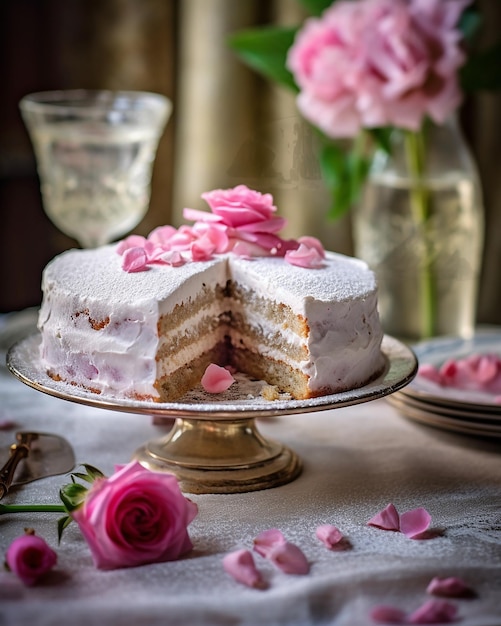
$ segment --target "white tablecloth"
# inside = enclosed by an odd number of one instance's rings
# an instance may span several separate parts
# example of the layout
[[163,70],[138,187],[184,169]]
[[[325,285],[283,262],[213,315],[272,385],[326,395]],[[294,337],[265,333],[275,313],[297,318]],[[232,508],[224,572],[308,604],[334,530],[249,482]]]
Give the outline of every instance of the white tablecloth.
[[[181,625],[322,624],[363,626],[372,623],[368,613],[376,604],[392,604],[411,612],[429,598],[424,591],[432,576],[461,576],[479,593],[477,599],[452,600],[459,608],[459,623],[468,626],[499,626],[501,622],[501,444],[448,433],[406,421],[384,399],[357,406],[309,414],[259,420],[259,429],[265,436],[282,441],[297,452],[305,465],[300,477],[286,486],[247,494],[190,496],[199,505],[199,515],[189,528],[195,550],[180,561],[105,572],[95,569],[87,546],[75,524],[70,525],[58,547],[56,524],[58,514],[21,514],[0,516],[0,560],[11,542],[29,525],[58,552],[58,566],[41,584],[27,589],[12,573],[0,572],[0,625],[108,625]],[[127,462],[142,443],[165,432],[165,427],[153,425],[149,417],[107,411],[60,400],[28,388],[0,366],[0,416],[15,421],[15,428],[0,431],[0,446],[7,447],[14,439],[15,429],[34,429],[61,434],[73,444],[78,463],[88,462],[111,474],[115,464]],[[228,552],[241,547],[252,548],[252,540],[259,532],[276,526],[305,553],[312,567],[309,576],[288,576],[256,557],[270,584],[268,590],[253,590],[238,584],[222,570],[222,557]],[[432,514],[432,527],[441,531],[437,538],[413,541],[400,533],[382,531],[366,525],[367,520],[392,501],[400,512],[423,506]],[[3,503],[58,503],[58,488],[68,480],[61,475],[16,488],[4,498]],[[314,536],[315,529],[324,522],[337,525],[351,542],[351,550],[328,551]]]

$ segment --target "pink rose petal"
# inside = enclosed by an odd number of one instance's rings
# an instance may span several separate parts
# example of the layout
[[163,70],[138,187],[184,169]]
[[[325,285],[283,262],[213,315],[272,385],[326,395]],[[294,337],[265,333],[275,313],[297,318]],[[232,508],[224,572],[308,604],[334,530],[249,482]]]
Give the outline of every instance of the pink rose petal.
[[256,567],[252,554],[249,550],[241,549],[226,555],[223,559],[223,569],[237,581],[251,588],[262,589],[266,588],[266,584],[260,572]]
[[309,573],[310,567],[308,562],[304,554],[298,546],[287,541],[284,543],[278,543],[274,545],[268,555],[269,560],[277,567],[286,574],[305,575]]
[[344,538],[344,537],[340,530],[336,527],[332,525],[328,524],[320,525],[316,530],[316,535],[319,540],[323,543],[330,549],[338,545]]
[[117,254],[121,255],[130,248],[140,248],[144,246],[146,239],[139,235],[131,235],[126,238],[118,243],[116,249]]
[[262,532],[254,539],[254,550],[263,557],[268,558],[269,555],[272,549],[278,545],[282,545],[286,543],[286,540],[282,532],[279,529],[273,528]]
[[147,269],[148,259],[144,248],[134,247],[133,248],[129,248],[124,251],[122,257],[122,269],[129,273],[140,272]]
[[160,260],[169,265],[173,267],[178,267],[184,265],[186,261],[180,251],[174,250],[164,252],[160,257]]
[[426,590],[430,594],[445,597],[453,597],[462,598],[475,596],[474,590],[463,580],[457,577],[451,577],[445,578],[435,577],[430,582]]
[[288,250],[285,254],[285,260],[289,263],[293,265],[305,268],[317,268],[322,266],[323,258],[316,248],[309,248],[302,242],[296,250]]
[[395,607],[391,606],[384,605],[380,605],[372,608],[370,615],[373,621],[378,623],[389,624],[406,624],[406,615],[404,611]]
[[431,521],[431,517],[427,510],[421,507],[404,513],[400,517],[400,529],[403,534],[410,538],[417,538],[429,528]]
[[407,617],[407,623],[412,624],[443,624],[455,621],[457,614],[457,607],[449,602],[441,600],[429,600]]
[[155,244],[166,245],[170,242],[171,238],[175,235],[177,231],[174,227],[169,225],[164,225],[166,226],[161,226],[154,229],[150,232],[147,239],[151,242]]
[[212,363],[206,369],[201,381],[203,388],[209,393],[220,393],[227,390],[232,385],[235,380],[229,371],[225,368]]
[[316,249],[320,256],[323,258],[326,256],[324,247],[320,240],[315,237],[309,236],[300,236],[297,241],[300,244],[304,244],[307,248],[311,248]]
[[389,503],[386,507],[367,522],[367,525],[376,527],[384,530],[399,531],[400,529],[400,520],[398,512],[393,504]]

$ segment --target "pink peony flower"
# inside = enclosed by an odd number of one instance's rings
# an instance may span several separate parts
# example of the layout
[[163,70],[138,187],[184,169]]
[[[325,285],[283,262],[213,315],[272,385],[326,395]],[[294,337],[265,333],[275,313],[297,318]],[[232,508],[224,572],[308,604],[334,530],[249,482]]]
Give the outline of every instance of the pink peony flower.
[[288,54],[287,65],[301,91],[296,102],[302,115],[329,136],[334,138],[355,136],[362,127],[371,128],[392,125],[416,131],[420,128],[423,118],[427,115],[437,123],[443,123],[461,102],[462,97],[457,78],[457,70],[466,60],[460,46],[461,36],[456,24],[463,9],[472,0],[362,0],[355,2],[340,0],[327,9],[320,18],[310,18],[299,32]]
[[6,563],[9,569],[18,576],[25,585],[30,586],[34,585],[37,581],[53,568],[57,561],[57,553],[46,543],[44,539],[31,533],[28,533],[15,539],[10,545],[6,554]]
[[71,513],[72,518],[76,521],[91,550],[94,563],[99,569],[113,569],[150,563],[176,560],[193,548],[186,528],[197,514],[197,506],[181,494],[176,478],[172,474],[150,471],[134,461],[122,467],[110,478],[97,478],[87,493],[83,504]]

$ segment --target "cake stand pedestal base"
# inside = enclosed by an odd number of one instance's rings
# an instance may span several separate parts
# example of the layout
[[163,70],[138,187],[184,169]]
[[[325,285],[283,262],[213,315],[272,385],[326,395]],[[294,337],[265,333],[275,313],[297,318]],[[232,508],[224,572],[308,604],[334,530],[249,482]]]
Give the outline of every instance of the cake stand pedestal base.
[[150,441],[136,451],[134,458],[151,470],[170,472],[177,476],[182,492],[198,494],[205,493],[241,493],[280,486],[293,480],[301,473],[301,462],[294,452],[280,443],[265,439],[257,429],[254,418],[227,420],[216,420],[177,418],[171,431],[164,437]]

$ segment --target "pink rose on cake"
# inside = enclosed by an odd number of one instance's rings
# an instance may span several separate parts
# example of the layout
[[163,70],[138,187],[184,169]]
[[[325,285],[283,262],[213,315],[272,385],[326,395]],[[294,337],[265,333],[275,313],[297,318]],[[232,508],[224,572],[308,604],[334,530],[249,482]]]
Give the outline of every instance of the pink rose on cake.
[[174,475],[163,472],[150,471],[135,461],[119,468],[111,477],[107,478],[90,466],[86,466],[87,474],[74,475],[92,483],[88,491],[83,485],[74,482],[61,490],[61,497],[69,515],[60,525],[60,534],[70,520],[76,521],[89,546],[96,567],[104,570],[136,566],[143,564],[176,560],[191,550],[193,546],[186,528],[196,516],[198,510],[196,504],[184,497]]
[[188,208],[184,210],[184,217],[189,220],[196,220],[195,229],[211,234],[211,227],[215,224],[223,228],[228,238],[227,248],[223,252],[232,251],[240,256],[248,257],[274,255],[283,256],[287,250],[298,248],[297,242],[284,240],[276,234],[285,226],[285,219],[273,215],[277,210],[273,203],[273,198],[271,194],[264,194],[250,189],[243,184],[226,190],[219,189],[203,193],[201,197],[207,202],[212,212],[200,211]]
[[312,237],[287,240],[280,237],[278,233],[286,223],[286,219],[273,215],[277,210],[271,194],[264,194],[250,189],[243,184],[230,189],[219,189],[203,193],[202,197],[209,205],[211,212],[185,208],[183,217],[194,222],[192,226],[184,225],[177,229],[171,226],[156,227],[147,237],[132,235],[118,243],[116,251],[122,256],[122,268],[128,272],[146,271],[151,265],[167,265],[176,267],[188,262],[198,262],[210,260],[214,255],[229,253],[245,258],[269,256],[284,257],[286,262],[304,268],[320,267],[326,254],[320,241]]

